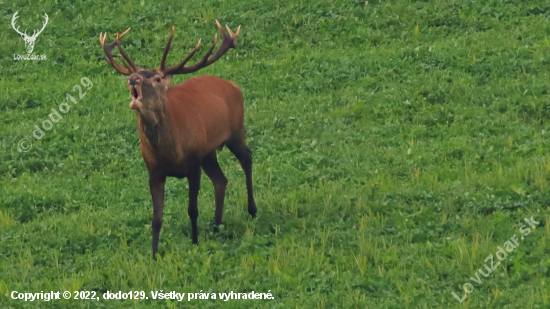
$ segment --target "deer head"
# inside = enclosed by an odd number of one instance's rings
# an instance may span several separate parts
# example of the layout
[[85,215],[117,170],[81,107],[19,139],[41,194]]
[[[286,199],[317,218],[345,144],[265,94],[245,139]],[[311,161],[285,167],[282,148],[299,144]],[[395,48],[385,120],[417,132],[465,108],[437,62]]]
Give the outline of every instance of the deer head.
[[11,23],[12,26],[15,31],[21,35],[25,42],[25,47],[27,51],[28,55],[29,54],[33,52],[35,42],[39,34],[43,31],[47,24],[49,19],[47,14],[45,12],[45,21],[43,25],[42,29],[37,32],[37,30],[34,30],[32,35],[30,36],[29,37],[26,33],[27,29],[23,33],[19,31],[19,27],[16,28],[15,23],[16,19],[18,18],[17,13],[18,15],[18,10],[13,16]]
[[[240,32],[240,25],[235,34],[226,24],[227,34],[224,30],[220,23],[216,19],[216,23],[223,37],[223,41],[221,46],[214,55],[210,56],[215,48],[217,41],[217,34],[215,34],[212,45],[202,60],[190,66],[184,66],[199,49],[201,42],[200,39],[192,52],[182,61],[178,65],[166,68],[165,63],[174,33],[174,26],[171,27],[171,32],[167,43],[158,69],[147,70],[138,68],[122,48],[119,41],[130,31],[130,27],[120,35],[116,34],[115,40],[110,44],[105,43],[107,34],[100,34],[100,41],[103,47],[107,62],[123,75],[129,75],[127,82],[132,99],[129,107],[140,113],[156,108],[152,104],[161,104],[165,99],[165,92],[170,85],[173,75],[178,74],[182,74],[193,73],[215,62],[231,48],[235,48],[237,43],[236,39]],[[121,55],[113,55],[112,50],[117,45]],[[114,57],[120,57],[123,66],[114,61]]]

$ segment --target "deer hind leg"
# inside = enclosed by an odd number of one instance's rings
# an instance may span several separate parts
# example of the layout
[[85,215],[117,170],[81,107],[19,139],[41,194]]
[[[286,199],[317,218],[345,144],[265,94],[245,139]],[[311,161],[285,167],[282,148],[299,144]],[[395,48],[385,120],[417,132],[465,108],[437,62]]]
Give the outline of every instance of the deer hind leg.
[[187,177],[189,185],[189,195],[188,214],[190,218],[191,222],[192,230],[192,238],[193,244],[198,245],[198,231],[197,222],[199,214],[198,209],[197,201],[200,188],[201,173],[201,169],[199,164],[192,167]]
[[244,171],[246,179],[247,190],[248,200],[248,211],[251,216],[255,218],[257,210],[253,195],[252,170],[252,152],[245,144],[243,139],[242,141],[234,142],[226,144],[232,153],[236,156],[240,163]]
[[225,194],[227,183],[227,179],[224,174],[218,162],[216,152],[214,151],[204,157],[201,163],[202,168],[206,174],[211,180],[214,187],[215,193],[215,210],[214,225],[215,223],[214,231],[218,231],[217,225],[218,226],[222,224],[222,220]]

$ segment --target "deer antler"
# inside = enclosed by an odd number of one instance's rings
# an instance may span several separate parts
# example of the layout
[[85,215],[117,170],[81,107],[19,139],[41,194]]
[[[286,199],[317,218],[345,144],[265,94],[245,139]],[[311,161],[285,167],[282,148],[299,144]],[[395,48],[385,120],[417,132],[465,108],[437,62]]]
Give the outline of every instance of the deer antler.
[[17,16],[18,12],[17,10],[16,13],[13,15],[11,23],[12,27],[15,31],[21,35],[26,37],[27,36],[26,31],[25,29],[25,33],[21,33],[18,26],[16,29],[15,24],[16,19],[20,16]]
[[[99,39],[103,47],[107,62],[112,66],[120,73],[126,75],[131,75],[129,74],[139,71],[136,65],[126,53],[120,44],[120,40],[129,32],[131,28],[129,28],[120,35],[116,34],[115,40],[110,44],[105,44],[107,33],[100,33]],[[122,56],[121,60],[125,68],[121,67],[117,62],[115,62],[113,57],[120,57],[120,55],[112,55],[112,49],[117,46]]]
[[198,50],[202,41],[200,39],[192,52],[181,62],[176,66],[165,68],[165,61],[169,51],[174,32],[174,26],[172,26],[170,35],[166,46],[163,55],[160,65],[160,69],[165,75],[186,74],[195,72],[215,62],[231,48],[236,48],[237,43],[236,39],[240,32],[241,27],[239,25],[235,34],[226,24],[226,28],[229,35],[226,33],[220,23],[216,19],[216,23],[223,37],[222,45],[214,55],[210,57],[217,43],[217,34],[215,34],[212,46],[211,47],[201,61],[187,67],[184,66]]
[[49,18],[47,14],[45,13],[44,12],[45,18],[45,23],[43,23],[43,25],[42,29],[35,34],[36,30],[33,31],[33,33],[32,37],[37,37],[45,28],[48,22]]

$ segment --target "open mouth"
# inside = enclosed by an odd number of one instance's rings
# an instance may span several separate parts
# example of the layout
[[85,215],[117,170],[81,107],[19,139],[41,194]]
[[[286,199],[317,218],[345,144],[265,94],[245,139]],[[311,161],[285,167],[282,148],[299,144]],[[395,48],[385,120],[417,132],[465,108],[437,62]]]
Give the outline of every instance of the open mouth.
[[141,99],[143,98],[142,97],[139,84],[136,88],[136,86],[129,86],[130,90],[130,95],[131,93],[132,100],[130,103],[130,108],[134,109],[138,109],[141,108],[142,104]]
[[132,98],[133,100],[137,100],[139,97],[139,95],[137,89],[134,87],[133,87],[131,92],[132,94]]
[[141,100],[141,94],[138,88],[134,86],[130,86],[131,90],[132,101],[137,101]]

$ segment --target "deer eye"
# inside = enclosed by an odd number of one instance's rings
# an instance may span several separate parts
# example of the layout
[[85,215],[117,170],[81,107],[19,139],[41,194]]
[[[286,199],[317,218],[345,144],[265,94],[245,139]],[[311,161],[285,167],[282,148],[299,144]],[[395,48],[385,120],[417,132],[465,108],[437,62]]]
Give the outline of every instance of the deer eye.
[[159,77],[155,77],[154,80],[155,82],[160,83],[161,82],[161,78]]

